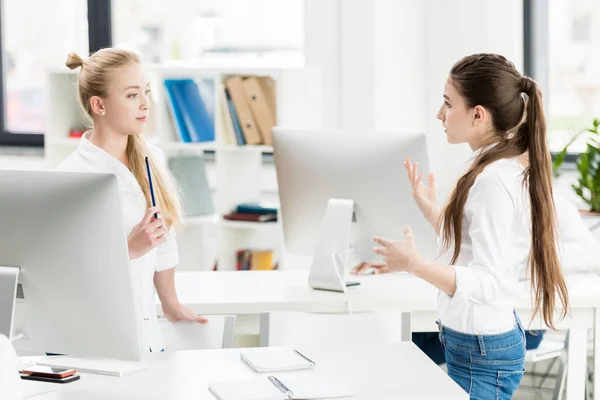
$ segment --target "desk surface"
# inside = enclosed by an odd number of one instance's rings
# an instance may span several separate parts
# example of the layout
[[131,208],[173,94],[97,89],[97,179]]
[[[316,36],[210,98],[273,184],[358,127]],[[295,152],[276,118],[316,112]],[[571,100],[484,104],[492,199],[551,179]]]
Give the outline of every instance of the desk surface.
[[[349,388],[357,399],[395,399],[402,398],[415,400],[424,399],[468,399],[468,395],[411,342],[388,345],[371,345],[352,349],[336,348],[312,348],[300,349],[317,362],[314,370],[271,374],[282,378],[292,374],[310,374],[327,377]],[[215,381],[247,379],[263,375],[255,373],[239,360],[240,351],[252,351],[252,349],[230,349],[226,350],[206,350],[149,354],[149,370],[121,378],[83,374],[80,380],[66,385],[57,391],[34,398],[38,400],[69,400],[106,399],[195,399],[216,399],[208,390],[209,383]]]
[[[281,310],[291,310],[313,312],[347,312],[350,306],[353,311],[391,310],[417,312],[437,310],[437,288],[416,277],[406,274],[392,274],[351,277],[361,282],[359,286],[350,288],[346,294],[314,290],[308,286],[308,271],[211,271],[209,272],[181,272],[176,274],[176,287],[180,301],[198,313],[211,314],[258,314],[262,312]],[[567,276],[571,308],[600,306],[600,276],[588,274],[576,274]],[[531,309],[530,281],[520,282],[520,298],[517,304],[517,309]],[[157,297],[157,309],[161,314],[160,303]]]

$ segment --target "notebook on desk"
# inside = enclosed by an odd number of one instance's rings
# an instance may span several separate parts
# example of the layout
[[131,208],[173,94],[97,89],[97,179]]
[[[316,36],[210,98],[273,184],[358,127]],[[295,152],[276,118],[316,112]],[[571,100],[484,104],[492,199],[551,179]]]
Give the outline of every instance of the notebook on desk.
[[37,361],[35,364],[61,368],[72,368],[79,372],[83,372],[87,373],[114,376],[120,377],[142,371],[148,369],[147,365],[143,363],[116,360],[94,359],[85,359],[66,357],[59,356],[61,357],[50,357],[42,361]]
[[271,376],[249,380],[225,382],[218,382],[210,384],[209,389],[219,400],[293,400],[316,399],[327,399],[348,398],[353,396],[346,389],[333,384],[327,380],[320,378],[305,376],[278,378]]
[[262,373],[265,372],[290,371],[314,368],[315,362],[296,350],[281,348],[264,348],[266,349],[254,350],[241,353],[239,358],[256,372]]

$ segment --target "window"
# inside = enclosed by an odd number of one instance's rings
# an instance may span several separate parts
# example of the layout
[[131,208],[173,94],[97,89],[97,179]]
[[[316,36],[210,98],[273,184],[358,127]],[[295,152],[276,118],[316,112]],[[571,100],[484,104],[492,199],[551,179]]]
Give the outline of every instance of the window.
[[[526,52],[525,59],[531,61],[529,66],[535,79],[541,79],[544,84],[544,93],[549,135],[549,146],[551,151],[558,152],[565,146],[573,135],[584,128],[590,127],[593,119],[600,116],[600,3],[596,0],[554,0],[550,1],[526,0],[525,15],[529,11],[530,21],[525,16],[525,46]],[[585,150],[585,137],[583,136],[570,148],[570,152],[578,153]]]
[[87,17],[86,19],[87,8],[85,0],[64,0],[48,2],[42,2],[35,0],[4,0],[3,5],[3,36],[4,57],[5,117],[5,126],[8,131],[16,133],[42,133],[45,127],[45,110],[46,102],[44,88],[45,77],[47,68],[56,68],[64,65],[68,52],[75,51],[85,56],[88,50]]
[[43,136],[46,126],[46,109],[45,82],[48,69],[63,68],[69,52],[75,51],[84,57],[91,51],[110,45],[110,20],[106,18],[110,13],[110,0],[56,0],[50,1],[28,0],[0,0],[1,11],[0,20],[2,36],[0,40],[2,50],[1,57],[3,68],[0,75],[3,87],[0,91],[0,145],[20,145],[43,146]]
[[143,55],[145,63],[156,63],[199,62],[205,65],[250,66],[254,65],[299,66],[304,65],[304,0],[173,0],[167,4],[159,0],[129,0],[113,2],[114,46],[129,48]]

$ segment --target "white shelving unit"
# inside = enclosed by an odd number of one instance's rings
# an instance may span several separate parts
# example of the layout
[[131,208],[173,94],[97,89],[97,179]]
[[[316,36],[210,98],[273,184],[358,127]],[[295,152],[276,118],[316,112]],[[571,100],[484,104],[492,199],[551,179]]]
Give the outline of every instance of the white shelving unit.
[[[243,69],[223,69],[150,65],[145,68],[151,82],[153,106],[151,110],[146,133],[147,139],[155,143],[164,151],[167,158],[182,154],[202,154],[206,151],[215,151],[215,164],[207,162],[208,176],[214,199],[216,214],[212,216],[186,218],[184,231],[178,234],[177,239],[180,252],[180,268],[198,270],[212,268],[212,259],[218,259],[219,270],[235,270],[237,250],[243,248],[262,248],[275,250],[275,261],[281,261],[284,256],[281,223],[254,223],[223,220],[221,216],[233,210],[238,204],[246,202],[261,202],[265,197],[262,180],[266,173],[274,176],[274,165],[263,161],[263,153],[272,153],[272,146],[239,146],[225,144],[219,121],[221,117],[217,89],[232,75],[253,76],[270,76],[276,83],[276,125],[298,128],[320,128],[322,123],[322,101],[320,77],[317,70],[311,68],[293,69],[272,69],[249,68]],[[205,143],[181,143],[169,116],[163,81],[167,78],[192,78],[198,81],[206,79],[214,81],[215,142]],[[76,148],[78,140],[68,138],[69,129],[90,126],[77,101],[77,73],[67,71],[51,71],[48,76],[48,129],[46,135],[46,159],[49,166],[55,166]]]

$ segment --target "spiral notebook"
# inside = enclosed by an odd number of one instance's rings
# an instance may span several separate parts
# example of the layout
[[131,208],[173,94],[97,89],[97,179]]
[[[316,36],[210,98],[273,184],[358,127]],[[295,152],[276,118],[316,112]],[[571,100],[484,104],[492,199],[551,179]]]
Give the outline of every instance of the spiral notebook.
[[245,380],[226,382],[218,382],[210,384],[209,389],[219,400],[294,400],[317,399],[328,399],[347,398],[352,397],[349,391],[342,387],[331,383],[329,379],[326,380],[321,378],[305,376],[278,378],[271,376],[249,380]]
[[241,353],[239,358],[256,372],[262,373],[266,372],[289,371],[307,369],[313,368],[316,363],[297,350],[282,348],[265,348]]

